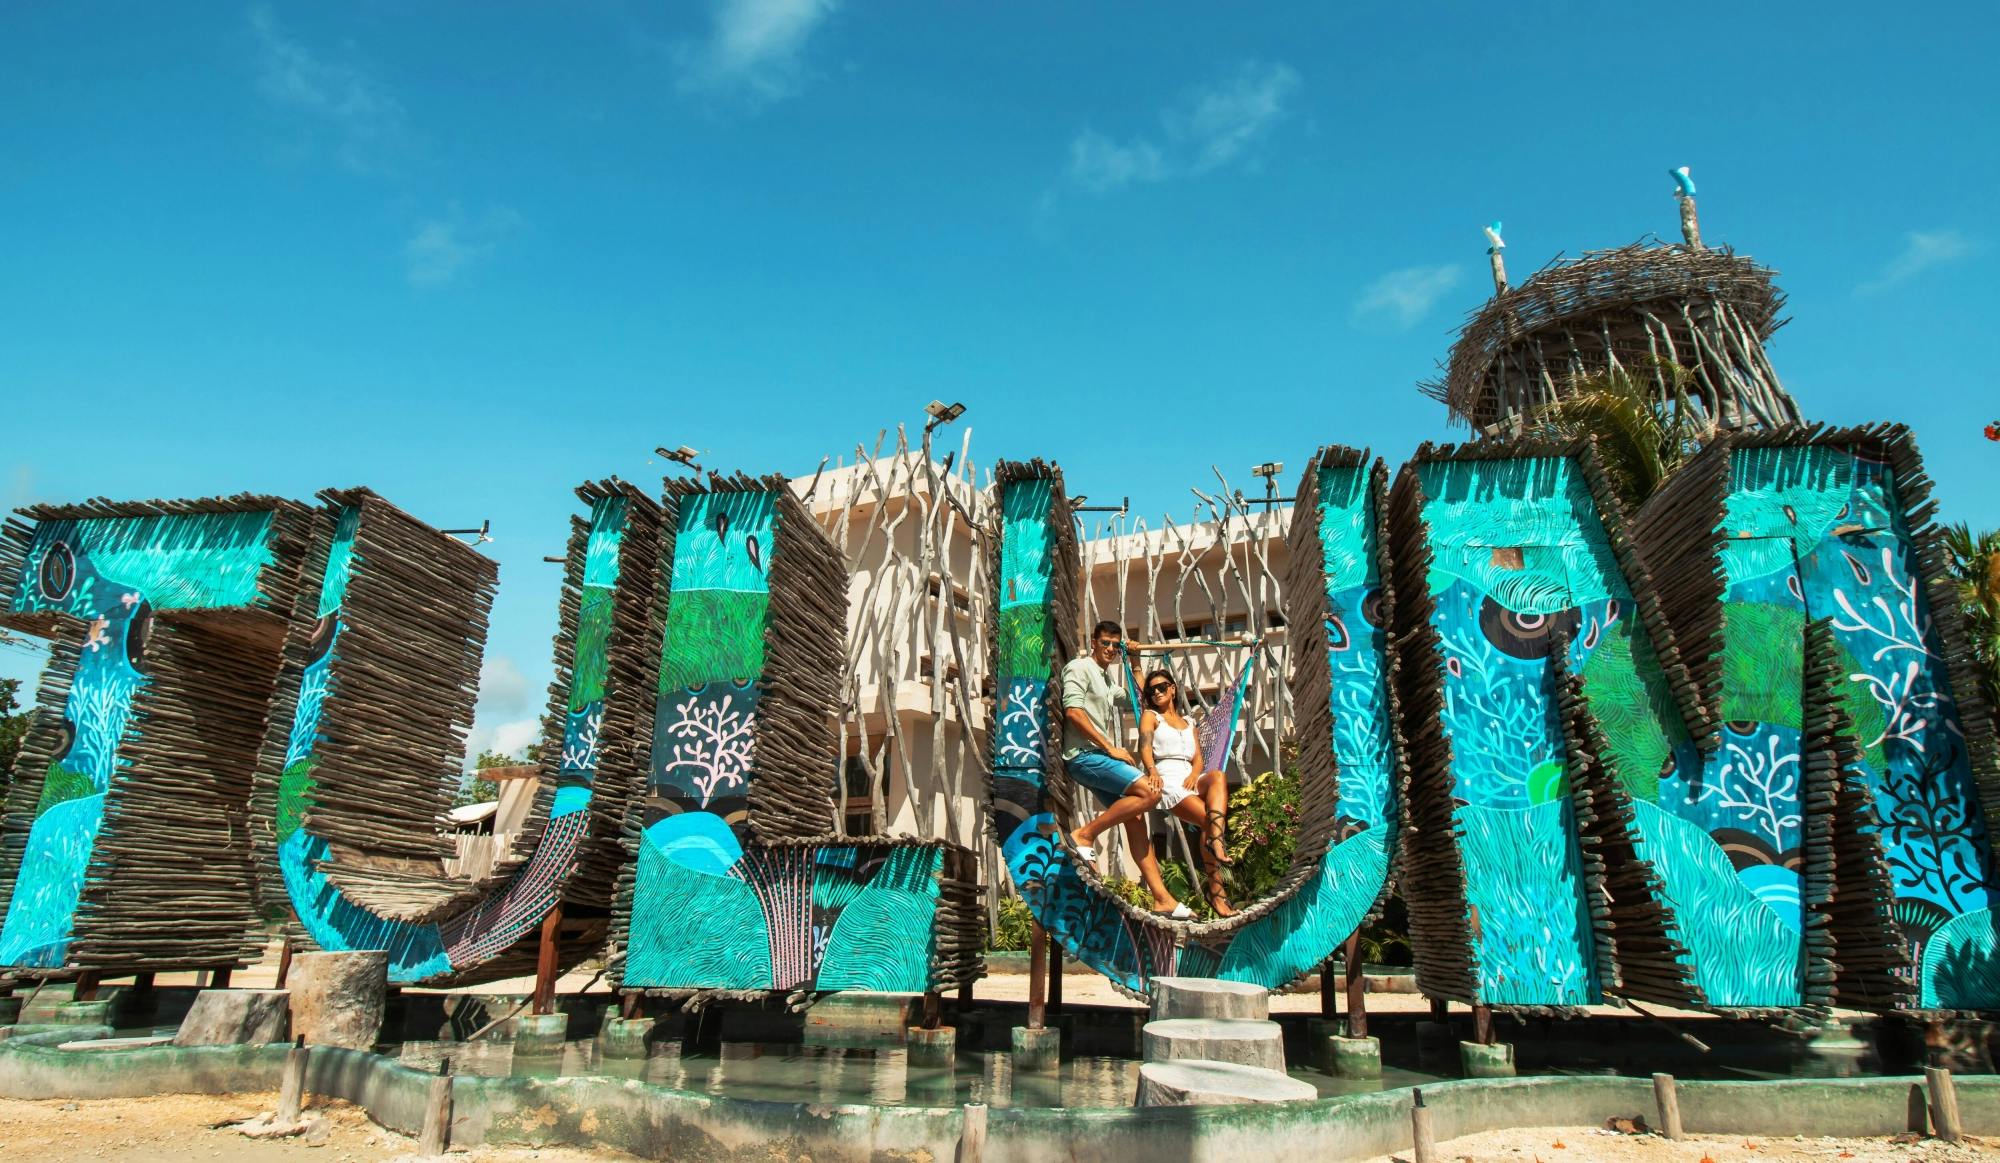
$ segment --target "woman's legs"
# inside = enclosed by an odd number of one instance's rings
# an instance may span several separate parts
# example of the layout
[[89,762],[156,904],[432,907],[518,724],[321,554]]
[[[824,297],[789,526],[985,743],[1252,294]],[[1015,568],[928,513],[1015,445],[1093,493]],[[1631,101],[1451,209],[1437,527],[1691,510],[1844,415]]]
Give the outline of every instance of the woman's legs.
[[1228,864],[1226,837],[1227,808],[1229,791],[1225,775],[1220,771],[1210,771],[1202,775],[1197,783],[1201,798],[1205,801],[1207,821],[1203,836],[1209,846],[1208,854],[1218,866]]
[[[1213,856],[1206,854],[1202,862],[1206,869],[1206,883],[1205,894],[1218,916],[1231,916],[1236,912],[1226,899],[1221,866]],[[1200,796],[1191,796],[1176,805],[1172,812],[1175,817],[1195,825],[1200,832],[1205,835],[1213,815]]]

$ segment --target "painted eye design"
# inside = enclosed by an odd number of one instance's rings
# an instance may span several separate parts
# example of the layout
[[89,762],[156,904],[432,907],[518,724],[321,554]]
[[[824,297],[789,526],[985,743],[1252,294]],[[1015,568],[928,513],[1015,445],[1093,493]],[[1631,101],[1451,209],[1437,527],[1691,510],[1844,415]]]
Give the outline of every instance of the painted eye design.
[[128,661],[134,670],[147,674],[146,668],[143,664],[143,657],[154,626],[154,612],[150,603],[141,601],[134,610],[126,628],[125,647]]
[[1375,589],[1367,592],[1362,599],[1361,608],[1362,617],[1370,626],[1380,628],[1384,625],[1383,595],[1381,590]]
[[1858,583],[1866,587],[1872,580],[1872,574],[1864,564],[1852,554],[1843,551],[1843,555],[1846,559]]
[[716,512],[713,523],[718,539],[726,541],[729,525],[729,516],[726,510]]
[[762,567],[760,548],[757,537],[753,534],[747,538],[746,548],[748,557],[754,569],[762,573]]
[[76,580],[76,561],[74,553],[65,542],[59,540],[52,543],[42,556],[39,566],[37,580],[42,594],[48,601],[61,601],[68,596]]
[[1795,525],[1798,523],[1798,517],[1795,508],[1790,504],[1786,504],[1782,506],[1782,510],[1789,522]]
[[1329,638],[1329,650],[1336,652],[1347,651],[1351,646],[1351,638],[1343,620],[1337,616],[1329,616],[1326,620],[1326,627]]
[[320,618],[315,627],[309,642],[308,664],[318,661],[326,656],[333,644],[337,633],[338,617],[337,613],[330,613]]
[[1529,613],[1510,610],[1489,597],[1482,600],[1479,612],[1479,622],[1482,632],[1497,649],[1514,658],[1532,660],[1548,658],[1553,649],[1553,634],[1558,628],[1573,636],[1581,626],[1580,612],[1573,607],[1553,613]]

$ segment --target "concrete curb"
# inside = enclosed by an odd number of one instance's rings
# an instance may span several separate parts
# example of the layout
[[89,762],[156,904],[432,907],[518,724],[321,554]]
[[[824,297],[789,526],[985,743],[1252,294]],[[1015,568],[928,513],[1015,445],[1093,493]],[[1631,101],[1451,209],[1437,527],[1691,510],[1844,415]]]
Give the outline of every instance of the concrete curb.
[[[865,1161],[926,1151],[934,1158],[954,1158],[961,1109],[762,1102],[667,1090],[631,1080],[598,1077],[552,1079],[460,1077],[454,1082],[455,1144],[605,1145],[646,1157],[721,1163],[780,1150],[820,1161]],[[1402,1090],[1272,1106],[1126,1109],[992,1109],[984,1158],[995,1163],[1062,1157],[1092,1163],[1138,1163],[1171,1157],[1192,1162],[1250,1157],[1358,1160],[1409,1148],[1411,1092]],[[22,1038],[0,1042],[0,1097],[100,1099],[171,1093],[217,1094],[276,1088],[286,1046],[172,1046],[70,1054]],[[1913,1078],[1679,1083],[1682,1119],[1689,1132],[1768,1136],[1882,1136],[1906,1130]],[[1523,1126],[1600,1124],[1613,1115],[1654,1114],[1651,1080],[1607,1076],[1445,1081],[1423,1087],[1438,1139]],[[307,1082],[311,1094],[352,1101],[389,1129],[411,1134],[419,1130],[431,1075],[363,1051],[316,1047]],[[2000,1076],[1959,1076],[1957,1083],[1964,1129],[1975,1135],[2000,1135]]]

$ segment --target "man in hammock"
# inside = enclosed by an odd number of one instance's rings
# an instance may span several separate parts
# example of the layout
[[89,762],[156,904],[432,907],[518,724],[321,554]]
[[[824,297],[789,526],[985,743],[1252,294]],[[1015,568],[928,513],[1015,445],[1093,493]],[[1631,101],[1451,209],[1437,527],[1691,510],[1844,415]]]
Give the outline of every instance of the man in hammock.
[[1145,825],[1145,815],[1161,801],[1161,781],[1145,775],[1136,765],[1130,751],[1116,743],[1117,701],[1124,692],[1124,682],[1115,680],[1110,670],[1118,660],[1123,631],[1117,623],[1103,620],[1093,630],[1090,653],[1071,660],[1062,671],[1064,716],[1063,735],[1065,764],[1072,782],[1095,793],[1107,807],[1095,818],[1070,834],[1079,860],[1095,865],[1094,839],[1115,825],[1122,824],[1156,914],[1174,920],[1192,919],[1194,912],[1167,891]]

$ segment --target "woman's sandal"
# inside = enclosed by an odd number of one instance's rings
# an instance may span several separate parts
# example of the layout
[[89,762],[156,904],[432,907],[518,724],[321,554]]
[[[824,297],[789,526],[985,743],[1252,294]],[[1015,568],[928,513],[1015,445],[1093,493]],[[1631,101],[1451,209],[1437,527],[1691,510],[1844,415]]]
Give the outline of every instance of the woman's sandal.
[[1196,914],[1184,903],[1178,901],[1172,910],[1149,910],[1156,917],[1169,920],[1192,920]]

